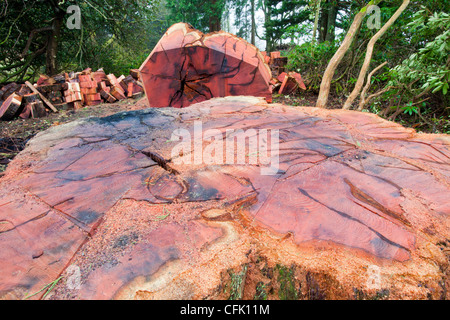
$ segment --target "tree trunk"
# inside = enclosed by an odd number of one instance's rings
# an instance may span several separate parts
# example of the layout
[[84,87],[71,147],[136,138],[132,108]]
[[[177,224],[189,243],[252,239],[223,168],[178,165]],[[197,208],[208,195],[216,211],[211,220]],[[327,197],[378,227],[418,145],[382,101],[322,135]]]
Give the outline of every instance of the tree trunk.
[[251,44],[255,45],[256,43],[256,27],[255,8],[255,0],[251,0]]
[[319,17],[321,5],[321,0],[316,0],[318,1],[316,9],[314,25],[313,32],[313,43],[315,43],[317,39],[316,37],[317,33]]
[[220,18],[213,16],[215,17],[211,17],[209,23],[209,28],[210,32],[220,31],[221,29],[221,20]]
[[211,6],[213,9],[215,11],[211,13],[211,15],[209,19],[209,31],[211,32],[220,31],[221,29],[221,16],[222,12],[217,12],[220,10],[217,10],[216,6],[217,0],[212,0],[211,2]]
[[46,73],[49,75],[53,75],[57,73],[57,58],[58,46],[65,14],[63,10],[56,9],[55,16],[52,23],[52,30],[49,35],[46,53]]
[[323,43],[325,41],[328,31],[328,22],[329,14],[328,10],[329,0],[326,0],[326,2],[323,7],[322,5],[320,16],[319,27],[319,43]]
[[411,0],[404,0],[402,4],[399,8],[389,20],[372,38],[369,42],[367,48],[365,59],[362,67],[357,81],[354,89],[348,98],[344,105],[343,109],[350,109],[354,101],[359,94],[363,86],[366,75],[369,68],[373,53],[374,47],[379,38],[381,38],[386,32],[389,27],[394,23],[409,4]]
[[267,52],[271,52],[273,48],[273,35],[269,28],[268,27],[271,17],[272,9],[271,11],[271,6],[269,2],[270,1],[264,0],[265,6],[266,7],[265,14],[265,23],[264,23],[266,30],[265,34],[266,36],[266,50]]
[[356,15],[353,22],[348,31],[344,40],[339,48],[335,54],[330,61],[324,74],[322,80],[319,94],[318,99],[316,103],[316,107],[322,108],[326,108],[331,84],[335,71],[337,67],[343,58],[345,54],[348,50],[354,39],[355,35],[359,29],[363,20],[367,13],[367,5]]
[[337,15],[338,9],[337,2],[334,0],[329,3],[328,14],[327,19],[328,17],[327,24],[327,30],[326,35],[324,40],[332,42],[335,38],[335,31]]

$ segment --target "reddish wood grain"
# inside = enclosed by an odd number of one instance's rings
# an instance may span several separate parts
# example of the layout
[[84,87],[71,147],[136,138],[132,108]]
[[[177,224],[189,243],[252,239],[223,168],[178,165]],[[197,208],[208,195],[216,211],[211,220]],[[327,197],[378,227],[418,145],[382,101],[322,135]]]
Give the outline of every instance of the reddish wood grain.
[[[237,250],[273,253],[277,259],[286,259],[299,265],[311,263],[330,277],[337,274],[345,280],[349,274],[358,275],[358,282],[349,281],[350,291],[365,284],[367,266],[375,264],[386,268],[393,294],[416,294],[417,284],[425,280],[439,288],[442,277],[441,270],[449,261],[438,245],[450,238],[449,176],[450,140],[448,135],[425,135],[384,120],[375,115],[350,111],[269,105],[262,99],[251,97],[229,97],[205,101],[183,109],[150,109],[91,119],[56,127],[30,141],[24,152],[13,161],[0,183],[2,190],[0,199],[0,298],[20,298],[37,291],[63,274],[70,262],[79,265],[83,272],[83,284],[80,290],[68,292],[63,281],[55,293],[55,298],[82,299],[133,298],[142,283],[150,280],[169,284],[183,274],[192,276],[187,281],[195,282],[194,271],[206,265],[212,274],[218,278],[230,268],[228,262]],[[244,163],[221,164],[212,153],[202,152],[203,162],[192,164],[195,151],[172,155],[177,143],[170,138],[179,128],[195,136],[193,122],[202,118],[203,134],[229,134],[228,129],[245,136],[245,130],[279,130],[279,143],[270,146],[269,153],[278,146],[279,166],[274,175],[261,174],[262,163],[252,164],[247,153]],[[201,146],[211,146],[212,140],[205,139]],[[208,294],[199,289],[198,298]],[[432,291],[426,291],[419,296],[425,297]],[[233,155],[239,157],[239,152],[234,148]]]
[[216,97],[249,95],[271,99],[271,92],[269,84],[271,73],[258,49],[239,37],[223,32],[217,32],[205,35],[185,23],[178,23],[169,28],[140,69],[141,76],[150,106],[155,107],[171,107],[180,108]]

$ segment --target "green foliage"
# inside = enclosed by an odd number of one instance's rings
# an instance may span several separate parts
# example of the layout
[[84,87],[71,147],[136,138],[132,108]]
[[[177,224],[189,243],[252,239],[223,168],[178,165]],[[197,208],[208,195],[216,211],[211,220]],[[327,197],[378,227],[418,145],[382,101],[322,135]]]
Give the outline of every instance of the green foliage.
[[415,97],[426,90],[432,93],[442,92],[443,96],[447,94],[449,88],[450,74],[450,15],[444,12],[436,13],[428,16],[425,10],[421,10],[413,16],[413,21],[408,24],[416,33],[429,41],[423,41],[425,45],[416,52],[412,54],[400,64],[395,67],[391,70],[391,82],[387,85],[396,86],[400,88],[413,84],[408,90],[409,96]]
[[168,16],[167,18],[170,25],[175,23],[182,22],[188,23],[197,29],[203,32],[210,32],[212,20],[220,21],[225,8],[225,0],[199,1],[201,0],[167,0]]
[[267,50],[269,51],[273,50],[276,44],[281,44],[281,41],[286,33],[287,28],[292,32],[292,28],[310,20],[310,11],[307,7],[309,1],[303,0],[264,0],[265,4],[268,9],[266,13],[267,16],[264,24],[265,30],[265,38],[267,42]]
[[225,286],[225,291],[229,288],[230,292],[229,300],[241,300],[242,298],[243,291],[243,287],[245,284],[245,280],[247,273],[248,267],[247,263],[243,268],[241,272],[236,273],[232,270],[229,270],[228,272],[231,280],[229,286]]
[[413,102],[409,101],[408,104],[401,108],[404,112],[405,114],[409,114],[410,116],[414,114],[414,113],[417,114],[418,112],[418,107],[413,105]]
[[[106,2],[95,0],[74,0],[56,1],[25,0],[4,2],[0,6],[0,82],[31,80],[40,74],[46,72],[46,63],[51,55],[49,40],[53,36],[57,41],[56,57],[58,72],[64,70],[79,70],[87,67],[96,68],[104,67],[108,72],[129,72],[128,67],[138,68],[142,60],[142,56],[154,46],[166,28],[165,20],[158,20],[158,15],[161,11],[160,0],[111,0]],[[66,27],[66,22],[69,16],[66,9],[71,5],[79,5],[81,12],[81,29],[70,29]],[[56,31],[54,21],[62,18],[62,22],[59,32],[59,36],[54,36]]]
[[296,288],[295,279],[295,266],[289,268],[285,266],[281,265],[277,265],[276,270],[277,268],[278,274],[277,280],[280,286],[278,293],[280,300],[298,300],[298,293]]
[[303,78],[306,79],[308,85],[315,89],[316,89],[320,86],[321,76],[326,68],[329,61],[334,54],[337,48],[335,43],[328,42],[318,43],[307,42],[300,45],[297,45],[287,52],[288,62],[287,69],[301,73]]

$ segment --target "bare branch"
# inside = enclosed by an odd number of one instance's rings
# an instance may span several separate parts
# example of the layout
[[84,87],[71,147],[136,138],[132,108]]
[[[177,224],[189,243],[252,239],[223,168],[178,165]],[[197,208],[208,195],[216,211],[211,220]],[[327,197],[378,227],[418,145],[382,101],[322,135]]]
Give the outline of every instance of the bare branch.
[[50,26],[48,27],[47,27],[36,29],[31,31],[27,42],[25,47],[21,55],[19,55],[19,59],[21,59],[26,56],[31,44],[34,37],[37,33],[39,33],[47,31],[52,31],[54,27]]
[[365,98],[366,94],[366,93],[369,89],[371,85],[371,80],[372,76],[387,64],[387,61],[386,61],[373,70],[368,76],[366,85],[362,91],[361,94],[360,98],[360,102],[359,106],[358,111],[362,111],[364,107],[368,102],[369,100],[367,102]]

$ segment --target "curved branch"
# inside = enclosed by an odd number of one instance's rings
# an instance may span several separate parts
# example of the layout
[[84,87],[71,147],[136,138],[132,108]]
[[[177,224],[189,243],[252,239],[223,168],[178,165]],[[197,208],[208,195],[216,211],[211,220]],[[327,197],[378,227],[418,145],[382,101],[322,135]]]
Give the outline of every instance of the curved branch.
[[358,95],[363,85],[365,77],[371,61],[375,45],[378,40],[385,34],[388,29],[398,18],[403,12],[409,4],[411,0],[403,0],[402,4],[388,21],[372,38],[369,42],[364,62],[354,89],[346,101],[343,108],[348,110]]
[[54,27],[50,26],[48,27],[47,27],[36,29],[31,31],[25,47],[23,51],[19,56],[19,59],[21,59],[25,57],[28,51],[32,41],[34,37],[37,33],[39,33],[47,31],[52,31]]
[[367,13],[367,10],[361,10],[355,17],[352,24],[349,29],[343,42],[330,61],[324,74],[321,83],[319,95],[316,103],[316,107],[325,108],[327,105],[330,88],[332,79],[337,68],[353,41],[355,36],[361,25],[363,20]]
[[358,111],[362,111],[364,107],[373,97],[371,95],[366,101],[366,93],[369,89],[371,85],[371,79],[374,74],[387,64],[387,61],[386,61],[373,70],[368,76],[366,85],[362,91],[361,94],[360,98],[360,102],[359,106]]

